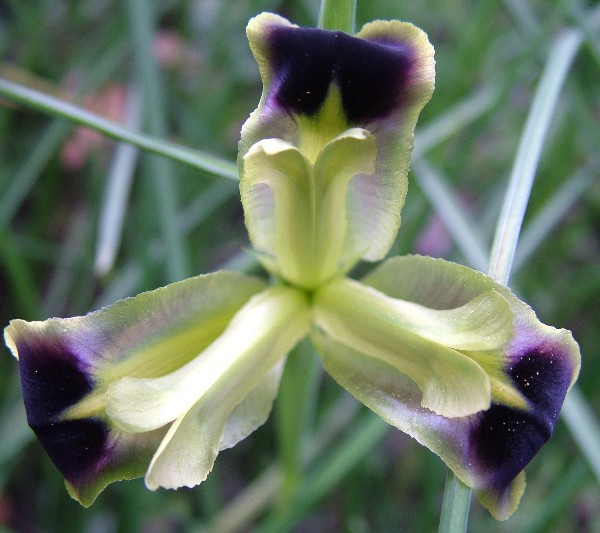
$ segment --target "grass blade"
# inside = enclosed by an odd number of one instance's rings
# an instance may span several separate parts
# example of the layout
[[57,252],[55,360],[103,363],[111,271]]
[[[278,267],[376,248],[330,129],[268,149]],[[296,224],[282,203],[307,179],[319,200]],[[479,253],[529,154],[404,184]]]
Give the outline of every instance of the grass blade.
[[589,405],[585,400],[579,388],[575,385],[569,392],[563,405],[562,415],[563,419],[569,428],[573,436],[586,457],[600,485],[600,448],[597,446],[600,441],[600,427],[592,410]]
[[542,149],[565,77],[582,41],[582,34],[576,30],[567,30],[556,39],[550,51],[548,61],[534,97],[532,107],[521,139],[511,175],[495,237],[490,260],[489,275],[499,283],[507,284],[522,223]]
[[205,153],[171,142],[164,140],[157,136],[149,135],[136,131],[62,100],[53,97],[31,88],[0,78],[0,95],[11,100],[31,108],[56,116],[62,117],[80,125],[88,127],[118,141],[127,142],[147,151],[160,155],[218,176],[235,180],[239,179],[236,165],[219,157]]
[[[125,143],[119,143],[115,149],[114,157],[108,173],[106,190],[104,200],[101,209],[98,230],[98,237],[94,268],[96,273],[101,276],[105,275],[112,269],[120,243],[123,224],[132,181],[139,153],[135,146]],[[129,89],[127,100],[129,104],[128,115],[126,119],[128,126],[137,127],[140,122],[140,102],[135,90]]]
[[331,30],[339,30],[351,34],[355,33],[356,7],[356,0],[322,0],[319,14],[318,23],[319,28]]

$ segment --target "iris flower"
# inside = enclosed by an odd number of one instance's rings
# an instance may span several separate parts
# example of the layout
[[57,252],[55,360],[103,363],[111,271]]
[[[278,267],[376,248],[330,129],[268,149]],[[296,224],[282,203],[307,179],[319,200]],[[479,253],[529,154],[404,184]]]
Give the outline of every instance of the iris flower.
[[387,255],[399,229],[415,122],[435,87],[433,49],[424,33],[409,23],[385,20],[367,24],[355,35],[296,26],[279,16],[264,13],[251,20],[246,32],[265,87],[259,104],[242,128],[239,155],[241,197],[253,252],[275,282],[223,271],[188,279],[123,301],[82,317],[31,322],[15,320],[5,329],[5,342],[18,359],[28,422],[66,481],[71,496],[89,506],[106,485],[116,480],[143,476],[149,489],[197,486],[207,477],[220,450],[232,447],[266,421],[276,394],[286,356],[303,337],[311,337],[326,371],[343,387],[382,418],[436,453],[497,518],[504,519],[515,510],[524,489],[523,469],[550,436],[566,394],[578,375],[581,356],[570,332],[543,325],[528,305],[480,272],[447,261],[420,256],[392,257],[358,282],[346,274],[360,261],[380,261]]

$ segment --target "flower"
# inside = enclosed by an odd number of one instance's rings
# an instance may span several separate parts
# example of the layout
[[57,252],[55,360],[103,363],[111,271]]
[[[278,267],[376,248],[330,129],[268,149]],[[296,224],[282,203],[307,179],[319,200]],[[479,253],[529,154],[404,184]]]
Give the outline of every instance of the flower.
[[248,36],[265,87],[258,107],[243,126],[239,152],[240,192],[254,254],[278,282],[271,285],[254,277],[222,272],[196,277],[122,301],[87,316],[38,322],[12,321],[5,331],[5,341],[19,362],[24,400],[29,424],[62,474],[73,497],[88,506],[109,482],[145,475],[148,488],[194,486],[205,480],[220,450],[233,446],[267,420],[287,353],[306,335],[312,339],[328,373],[370,409],[438,454],[496,518],[505,519],[515,510],[524,489],[523,469],[551,434],[566,393],[579,374],[580,352],[570,333],[543,325],[525,303],[481,273],[449,262],[420,256],[390,258],[359,282],[346,275],[359,260],[376,261],[385,258],[398,230],[407,184],[408,165],[416,119],[434,89],[434,52],[424,33],[407,22],[379,21],[368,24],[355,36],[317,29],[299,28],[273,14],[261,14],[248,23]]

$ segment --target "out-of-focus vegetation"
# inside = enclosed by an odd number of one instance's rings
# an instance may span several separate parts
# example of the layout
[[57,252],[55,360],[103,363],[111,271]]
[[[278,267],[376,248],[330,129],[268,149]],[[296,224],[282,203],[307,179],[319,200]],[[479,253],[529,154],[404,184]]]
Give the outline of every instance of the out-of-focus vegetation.
[[[381,17],[412,21],[427,32],[436,49],[438,87],[421,117],[403,224],[393,253],[420,252],[471,264],[479,260],[470,243],[487,252],[535,90],[554,46],[568,28],[578,31],[583,40],[557,103],[539,164],[510,284],[536,310],[543,322],[571,329],[582,348],[583,368],[577,388],[593,416],[600,404],[600,6],[577,1],[358,0],[357,25]],[[269,422],[237,447],[221,454],[209,479],[197,489],[150,493],[141,480],[114,484],[87,511],[69,498],[60,476],[25,423],[16,363],[2,346],[0,363],[0,525],[7,531],[32,532],[77,531],[85,532],[244,531],[434,531],[439,519],[446,469],[440,460],[398,431],[387,428],[325,376],[309,389],[301,438],[290,441],[279,404]],[[235,181],[143,153],[131,153],[115,165],[117,144],[62,120],[0,99],[0,325],[12,318],[36,319],[76,315],[177,279],[223,267],[261,272],[244,249],[248,243]],[[317,0],[170,0],[146,3],[134,0],[10,0],[0,3],[0,76],[79,104],[99,114],[234,162],[240,125],[257,104],[261,89],[258,71],[247,46],[244,29],[249,18],[263,10],[275,11],[302,25],[315,25],[319,6]],[[599,531],[600,517],[598,450],[583,454],[567,424],[559,422],[555,435],[527,469],[528,487],[519,510],[505,523],[496,522],[475,501],[471,507],[471,531]],[[108,223],[101,212],[114,213],[118,201],[106,199],[113,179],[122,187],[116,197],[126,200],[120,245],[99,246]],[[281,472],[295,470],[288,464],[296,446],[305,464],[281,486]],[[293,356],[289,369],[320,371],[300,351]],[[301,393],[284,381],[280,404]],[[582,437],[592,438],[597,428],[586,419]],[[454,233],[446,228],[466,219],[468,228]],[[159,81],[152,78],[152,60],[159,66]],[[447,207],[452,199],[461,208],[455,213]],[[140,14],[152,3],[156,12]]]

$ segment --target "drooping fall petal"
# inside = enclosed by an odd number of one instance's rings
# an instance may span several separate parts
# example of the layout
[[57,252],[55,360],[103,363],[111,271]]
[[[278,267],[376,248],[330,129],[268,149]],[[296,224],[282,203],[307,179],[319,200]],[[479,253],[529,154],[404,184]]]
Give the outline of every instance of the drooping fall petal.
[[23,394],[28,421],[50,457],[64,476],[74,497],[86,505],[91,504],[99,492],[113,480],[143,476],[155,450],[163,438],[167,427],[144,433],[132,434],[115,427],[105,413],[106,391],[113,381],[124,376],[141,377],[156,377],[172,371],[196,357],[221,334],[231,319],[250,297],[265,287],[264,281],[236,274],[221,272],[183,281],[118,302],[110,306],[82,317],[34,322],[15,320],[5,329],[5,341],[19,362]]
[[482,274],[456,264],[424,257],[410,256],[390,259],[363,280],[366,284],[392,298],[406,301],[440,311],[455,309],[467,305],[480,295],[493,290],[504,297],[514,316],[514,334],[502,349],[461,350],[465,357],[470,358],[484,370],[491,382],[491,407],[467,416],[450,417],[437,414],[423,405],[424,393],[414,381],[401,373],[392,360],[373,356],[360,345],[344,343],[344,336],[333,337],[326,329],[314,331],[326,369],[331,375],[361,401],[393,425],[404,431],[439,455],[462,481],[474,489],[481,503],[487,507],[496,518],[505,519],[515,510],[524,489],[524,468],[550,436],[567,391],[578,375],[580,363],[579,348],[568,331],[554,329],[539,322],[532,310],[504,288]]

